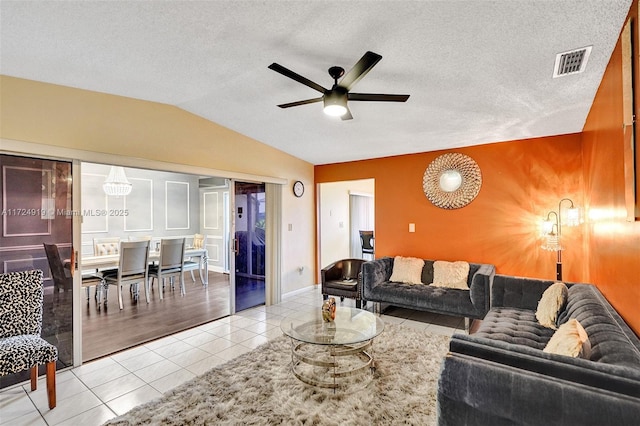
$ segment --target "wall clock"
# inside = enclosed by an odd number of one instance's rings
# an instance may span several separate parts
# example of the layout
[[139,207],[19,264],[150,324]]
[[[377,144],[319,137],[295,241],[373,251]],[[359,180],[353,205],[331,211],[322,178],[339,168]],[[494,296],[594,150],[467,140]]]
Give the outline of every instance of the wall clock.
[[293,185],[293,192],[296,197],[301,197],[304,193],[304,186],[302,182],[300,181],[295,181]]
[[430,163],[423,176],[423,190],[427,198],[436,206],[445,209],[455,209],[463,207],[470,203],[479,193],[482,182],[482,178],[479,166],[473,159],[466,155],[458,153],[449,153],[438,156]]

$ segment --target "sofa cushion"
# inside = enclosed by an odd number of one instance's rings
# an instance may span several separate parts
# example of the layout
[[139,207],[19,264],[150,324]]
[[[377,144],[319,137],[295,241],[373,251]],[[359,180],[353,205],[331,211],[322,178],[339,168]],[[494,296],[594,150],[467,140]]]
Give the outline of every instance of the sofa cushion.
[[577,320],[571,319],[560,326],[553,335],[543,350],[544,352],[573,357],[579,356],[582,358],[589,359],[591,350],[589,339],[584,329]]
[[453,262],[439,261],[434,261],[434,271],[433,286],[452,288],[465,289],[469,289],[468,283],[469,269],[469,263],[462,261]]
[[370,290],[369,297],[374,300],[382,300],[390,305],[412,309],[425,310],[457,316],[468,316],[470,312],[474,312],[474,307],[469,296],[469,290],[450,289],[428,285],[417,285],[393,282],[384,282]]
[[422,272],[424,265],[424,260],[418,258],[397,256],[394,259],[392,273],[389,281],[411,284],[422,284]]
[[536,318],[542,326],[553,329],[556,329],[556,323],[559,313],[565,306],[568,294],[568,290],[565,284],[561,282],[558,282],[548,287],[543,293],[536,310]]
[[541,350],[546,346],[554,331],[539,324],[535,317],[535,313],[531,310],[505,307],[493,308],[488,312],[474,336],[487,338],[501,341],[512,344],[517,344]]

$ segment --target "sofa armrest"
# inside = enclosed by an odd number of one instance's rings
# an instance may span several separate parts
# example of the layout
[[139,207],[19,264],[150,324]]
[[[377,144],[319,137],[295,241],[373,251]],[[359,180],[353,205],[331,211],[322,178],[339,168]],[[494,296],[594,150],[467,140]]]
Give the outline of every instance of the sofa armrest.
[[362,266],[362,283],[363,299],[367,301],[367,297],[376,286],[389,280],[391,276],[393,268],[393,258],[389,257],[384,257],[382,258],[365,262]]
[[495,275],[495,266],[488,264],[481,264],[477,271],[471,276],[470,293],[471,302],[477,310],[482,311],[482,316],[486,315],[490,308],[491,289],[493,280]]
[[541,350],[517,344],[510,344],[502,341],[469,335],[454,334],[450,341],[450,352],[469,356],[479,360],[494,362],[504,366],[512,367],[529,374],[536,374],[550,377],[554,380],[565,380],[569,382],[633,397],[640,398],[640,373],[631,367],[615,365],[547,353]]
[[640,374],[632,369],[550,354],[524,346],[508,344],[490,339],[454,334],[450,342],[450,350],[443,363],[438,384],[438,426],[504,424],[537,425],[596,424],[635,424],[640,416]]
[[570,424],[635,424],[640,415],[640,400],[637,396],[625,395],[595,387],[576,384],[570,381],[532,372],[524,369],[460,353],[450,352],[444,360],[438,384],[437,403],[438,426],[479,425],[555,425],[562,426]]

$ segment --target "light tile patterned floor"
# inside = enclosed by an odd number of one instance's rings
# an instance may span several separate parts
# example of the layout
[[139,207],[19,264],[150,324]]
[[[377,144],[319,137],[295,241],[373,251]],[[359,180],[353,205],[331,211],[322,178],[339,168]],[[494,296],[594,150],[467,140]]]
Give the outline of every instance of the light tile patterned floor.
[[[178,385],[281,335],[279,324],[284,315],[297,311],[320,306],[322,299],[319,286],[284,295],[280,304],[267,307],[261,306],[169,336],[93,362],[57,374],[57,407],[52,410],[48,409],[44,376],[40,379],[37,391],[31,393],[29,384],[25,383],[0,391],[0,425],[98,425],[139,405],[158,397]],[[446,335],[464,331],[464,319],[391,307],[381,317],[387,323],[401,324]],[[342,306],[354,306],[354,301],[345,299]]]

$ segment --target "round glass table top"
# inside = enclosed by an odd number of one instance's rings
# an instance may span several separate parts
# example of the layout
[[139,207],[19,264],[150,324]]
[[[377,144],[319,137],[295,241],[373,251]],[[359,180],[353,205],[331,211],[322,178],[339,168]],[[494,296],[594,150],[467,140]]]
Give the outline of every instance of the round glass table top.
[[342,307],[337,307],[335,320],[331,322],[325,322],[322,317],[321,307],[312,310],[294,313],[282,319],[280,326],[284,334],[294,339],[302,342],[323,345],[342,345],[358,343],[373,339],[383,331],[384,323],[379,317],[368,311],[356,308]]

